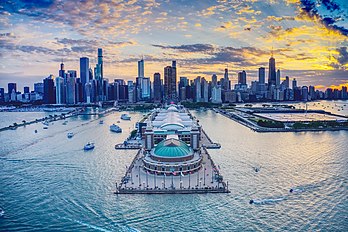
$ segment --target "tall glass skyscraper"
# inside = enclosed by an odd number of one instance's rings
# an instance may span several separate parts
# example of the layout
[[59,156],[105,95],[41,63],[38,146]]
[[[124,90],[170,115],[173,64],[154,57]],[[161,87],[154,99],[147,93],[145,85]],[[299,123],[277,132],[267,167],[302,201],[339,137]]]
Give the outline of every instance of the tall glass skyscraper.
[[268,83],[269,87],[272,85],[276,85],[276,69],[275,60],[272,55],[271,58],[269,60],[269,70]]
[[144,61],[142,58],[139,62],[138,60],[138,77],[144,77]]
[[85,103],[86,101],[86,87],[85,89],[86,83],[88,83],[90,79],[89,74],[89,58],[85,57],[81,57],[83,58],[80,58],[80,76],[83,89],[83,98]]

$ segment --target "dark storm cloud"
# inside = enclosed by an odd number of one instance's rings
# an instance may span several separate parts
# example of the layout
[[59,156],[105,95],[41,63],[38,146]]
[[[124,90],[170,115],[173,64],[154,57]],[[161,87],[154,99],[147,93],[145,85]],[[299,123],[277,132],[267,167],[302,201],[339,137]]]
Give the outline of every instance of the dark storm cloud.
[[338,26],[334,24],[337,22],[337,19],[341,19],[341,17],[330,17],[326,15],[325,16],[321,14],[320,13],[317,7],[317,3],[322,4],[326,9],[326,10],[331,12],[338,11],[341,9],[340,7],[335,1],[331,0],[320,0],[316,1],[312,0],[300,0],[301,4],[302,14],[306,14],[308,16],[313,19],[319,19],[321,23],[329,29],[332,29],[338,31],[342,34],[348,36],[348,29],[342,26]]

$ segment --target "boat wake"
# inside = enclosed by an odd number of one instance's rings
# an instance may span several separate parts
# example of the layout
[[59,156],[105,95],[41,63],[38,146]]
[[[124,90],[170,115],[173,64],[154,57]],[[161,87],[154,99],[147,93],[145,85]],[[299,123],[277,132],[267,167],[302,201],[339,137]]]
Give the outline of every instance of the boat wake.
[[0,206],[0,218],[4,216],[3,215],[5,214],[5,212]]
[[284,197],[280,197],[278,198],[273,198],[257,199],[253,199],[248,202],[251,204],[262,205],[271,204],[275,204],[283,201],[287,199]]

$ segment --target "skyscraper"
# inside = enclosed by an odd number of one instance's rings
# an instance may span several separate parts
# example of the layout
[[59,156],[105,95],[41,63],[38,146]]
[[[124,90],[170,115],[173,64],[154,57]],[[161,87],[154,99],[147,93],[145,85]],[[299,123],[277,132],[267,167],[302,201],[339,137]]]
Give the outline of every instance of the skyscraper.
[[83,98],[86,103],[86,85],[88,83],[89,83],[90,78],[89,75],[89,58],[85,57],[81,57],[83,58],[80,58],[80,77],[82,85],[83,94]]
[[138,77],[144,77],[144,61],[142,58],[139,62],[138,60]]
[[68,74],[66,78],[66,103],[69,104],[74,104],[76,103],[75,92],[75,77]]
[[292,82],[292,88],[293,90],[297,88],[297,82],[295,78],[294,78]]
[[102,80],[104,78],[103,73],[103,53],[102,48],[98,48],[98,64],[100,68],[100,74]]
[[212,86],[216,86],[217,84],[217,76],[218,75],[214,74],[212,76]]
[[269,68],[268,83],[269,88],[272,85],[276,85],[276,71],[275,60],[272,55],[270,59],[269,60]]
[[225,90],[229,90],[230,88],[229,77],[228,73],[228,69],[226,67],[224,75],[224,84],[223,89]]
[[63,101],[64,93],[63,95],[64,84],[64,80],[61,76],[55,78],[56,86],[56,102],[57,104],[61,104],[65,103]]
[[278,69],[276,73],[276,87],[279,87],[280,85],[280,70]]
[[238,73],[238,84],[245,85],[246,85],[246,73],[243,69],[243,71]]
[[160,73],[155,73],[154,76],[154,81],[153,85],[154,91],[154,101],[161,101],[162,99],[162,82],[161,78]]
[[202,97],[201,90],[201,78],[199,75],[198,77],[194,79],[194,101],[196,102],[200,102]]
[[264,67],[260,67],[259,70],[259,84],[265,84],[265,68]]
[[164,96],[166,100],[176,100],[177,96],[176,89],[176,61],[172,61],[172,66],[168,66],[164,68]]
[[8,94],[10,95],[13,91],[14,89],[14,92],[17,92],[17,88],[16,83],[8,83]]
[[64,67],[64,63],[63,62],[60,64],[59,77],[65,78],[65,72]]
[[43,80],[44,92],[43,100],[45,104],[54,104],[55,102],[54,82],[53,77],[51,74],[50,76],[46,78]]

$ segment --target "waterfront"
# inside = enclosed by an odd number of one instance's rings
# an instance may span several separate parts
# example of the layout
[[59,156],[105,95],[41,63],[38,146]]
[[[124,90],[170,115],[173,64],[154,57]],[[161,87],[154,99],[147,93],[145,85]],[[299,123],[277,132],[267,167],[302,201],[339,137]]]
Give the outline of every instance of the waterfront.
[[[348,228],[347,169],[348,160],[347,153],[348,131],[284,133],[257,133],[223,116],[210,111],[198,112],[192,111],[214,142],[219,142],[223,147],[219,150],[208,150],[225,179],[229,184],[230,194],[182,195],[114,195],[115,182],[121,179],[126,169],[136,154],[136,150],[114,150],[114,144],[122,142],[127,137],[135,122],[142,117],[142,113],[131,113],[132,121],[122,121],[120,125],[125,133],[119,134],[110,133],[108,126],[120,119],[121,112],[116,112],[104,117],[104,125],[99,125],[95,116],[80,116],[76,118],[69,118],[67,126],[57,121],[46,130],[42,130],[41,123],[0,133],[2,145],[0,149],[0,206],[5,211],[0,220],[0,230],[57,230],[61,228],[66,230],[103,231],[194,231],[289,230],[326,230],[343,231]],[[87,153],[82,150],[83,144],[92,140],[96,145],[96,149]],[[65,137],[68,131],[73,131],[75,135],[70,141]],[[296,188],[296,193],[289,194],[289,188]],[[250,205],[249,199],[257,199],[256,204]],[[13,123],[9,117],[6,125]],[[261,168],[257,174],[254,167]],[[39,130],[39,134],[34,134],[35,129]]]

